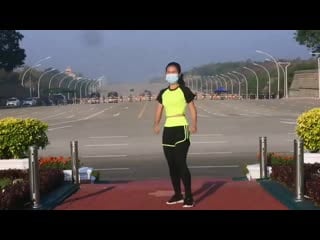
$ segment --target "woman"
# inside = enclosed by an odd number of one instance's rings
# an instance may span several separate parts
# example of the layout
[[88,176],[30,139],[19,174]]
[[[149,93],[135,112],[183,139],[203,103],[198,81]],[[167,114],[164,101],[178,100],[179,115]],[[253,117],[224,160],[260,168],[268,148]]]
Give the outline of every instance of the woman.
[[[160,123],[163,110],[165,108],[166,118],[164,126],[162,143],[165,156],[168,163],[171,180],[175,194],[167,201],[168,205],[180,203],[183,203],[183,207],[194,207],[194,202],[191,189],[191,175],[186,162],[188,150],[190,145],[189,137],[190,133],[196,133],[197,129],[197,112],[193,100],[195,96],[187,86],[186,88],[181,71],[181,66],[175,62],[171,62],[166,67],[166,80],[170,85],[166,88],[161,90],[157,98],[159,103],[156,110],[154,126],[154,131],[157,135],[160,131]],[[192,122],[190,127],[185,115],[185,112],[187,105],[191,114]],[[180,181],[182,180],[185,190],[185,199],[181,192]]]

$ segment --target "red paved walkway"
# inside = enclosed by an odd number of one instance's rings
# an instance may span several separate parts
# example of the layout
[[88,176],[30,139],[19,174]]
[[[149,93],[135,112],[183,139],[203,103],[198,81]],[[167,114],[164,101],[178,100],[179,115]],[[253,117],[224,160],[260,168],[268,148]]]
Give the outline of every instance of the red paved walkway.
[[[80,190],[64,201],[61,205],[56,208],[58,210],[171,210],[176,210],[183,209],[181,203],[173,206],[169,206],[165,204],[166,200],[173,195],[170,181],[162,180],[153,180],[151,181],[139,181],[126,183],[110,184],[82,184]],[[287,208],[263,189],[258,183],[250,181],[233,181],[229,179],[221,179],[199,178],[193,180],[193,189],[196,205],[192,210],[283,210]]]

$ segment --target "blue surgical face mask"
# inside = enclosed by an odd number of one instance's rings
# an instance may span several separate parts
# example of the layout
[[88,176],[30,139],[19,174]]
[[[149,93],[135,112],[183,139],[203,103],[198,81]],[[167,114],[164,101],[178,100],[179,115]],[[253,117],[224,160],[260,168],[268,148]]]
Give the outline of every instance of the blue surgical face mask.
[[171,84],[173,84],[177,82],[179,78],[179,75],[177,73],[174,73],[170,74],[166,74],[166,81],[170,83]]

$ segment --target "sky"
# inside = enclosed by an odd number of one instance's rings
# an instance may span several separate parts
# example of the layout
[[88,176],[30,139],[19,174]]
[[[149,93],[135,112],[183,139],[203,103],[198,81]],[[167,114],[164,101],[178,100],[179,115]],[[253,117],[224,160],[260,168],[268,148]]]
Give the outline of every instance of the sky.
[[269,53],[276,58],[282,58],[291,59],[299,57],[305,59],[310,57],[308,49],[304,46],[299,45],[294,39],[294,30],[174,30],[47,30],[24,30],[20,31],[24,36],[21,45],[27,52],[26,64],[30,65],[48,56],[52,58],[42,63],[42,68],[53,67],[64,71],[69,65],[74,72],[79,72],[90,78],[97,78],[103,75],[108,82],[134,82],[145,81],[155,77],[163,76],[165,67],[168,62],[175,61],[180,63],[184,72],[194,67],[204,64],[215,62],[238,61],[250,59],[263,61],[266,57],[254,51],[258,49]]

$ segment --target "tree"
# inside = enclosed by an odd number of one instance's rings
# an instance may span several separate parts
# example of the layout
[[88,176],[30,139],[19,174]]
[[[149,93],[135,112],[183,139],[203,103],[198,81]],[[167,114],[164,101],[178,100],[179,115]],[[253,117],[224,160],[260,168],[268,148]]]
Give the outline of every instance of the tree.
[[297,30],[295,34],[295,39],[300,45],[304,45],[308,48],[313,52],[319,52],[320,50],[320,30]]
[[23,65],[26,57],[25,50],[21,48],[20,47],[19,43],[23,38],[24,36],[20,33],[15,30],[0,30],[0,69],[4,69],[6,72],[11,71],[16,67]]

